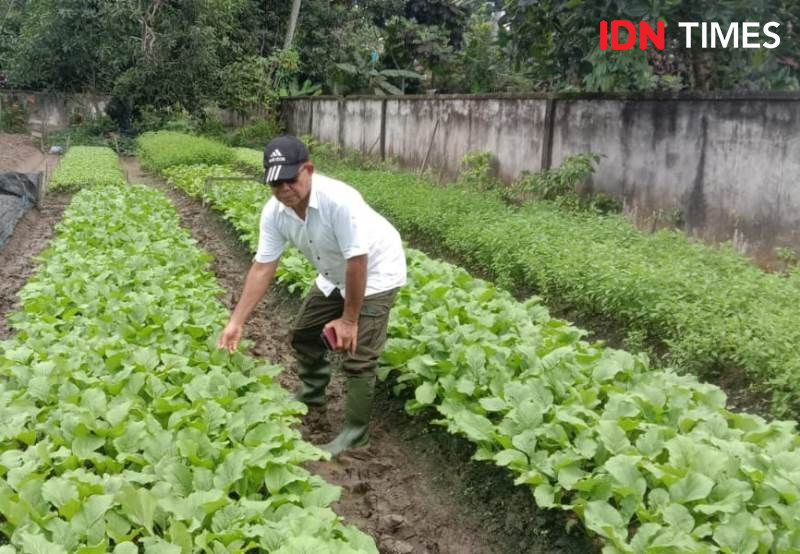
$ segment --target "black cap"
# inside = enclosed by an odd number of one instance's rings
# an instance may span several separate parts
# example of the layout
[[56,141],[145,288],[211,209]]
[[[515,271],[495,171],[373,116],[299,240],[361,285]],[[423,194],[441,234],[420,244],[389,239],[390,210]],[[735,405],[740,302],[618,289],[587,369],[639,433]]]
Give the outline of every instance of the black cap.
[[309,152],[303,142],[291,135],[283,135],[270,141],[265,148],[264,153],[265,181],[267,183],[294,178],[297,174],[299,167],[309,160]]

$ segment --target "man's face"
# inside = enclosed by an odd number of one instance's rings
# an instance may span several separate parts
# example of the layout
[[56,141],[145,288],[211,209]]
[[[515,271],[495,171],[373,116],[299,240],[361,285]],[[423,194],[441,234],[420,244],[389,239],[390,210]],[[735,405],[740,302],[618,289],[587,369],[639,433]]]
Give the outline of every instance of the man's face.
[[272,192],[279,201],[288,207],[293,208],[303,207],[307,204],[310,193],[311,185],[311,178],[313,171],[313,166],[310,162],[306,162],[300,168],[294,179],[278,181],[270,184]]

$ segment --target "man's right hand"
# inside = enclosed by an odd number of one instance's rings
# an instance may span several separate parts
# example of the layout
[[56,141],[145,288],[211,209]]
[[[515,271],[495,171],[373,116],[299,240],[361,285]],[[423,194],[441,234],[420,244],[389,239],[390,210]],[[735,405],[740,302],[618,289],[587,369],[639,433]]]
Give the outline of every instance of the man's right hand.
[[234,352],[237,348],[242,335],[242,330],[243,326],[231,321],[229,321],[220,335],[218,341],[218,347],[228,349],[230,352]]

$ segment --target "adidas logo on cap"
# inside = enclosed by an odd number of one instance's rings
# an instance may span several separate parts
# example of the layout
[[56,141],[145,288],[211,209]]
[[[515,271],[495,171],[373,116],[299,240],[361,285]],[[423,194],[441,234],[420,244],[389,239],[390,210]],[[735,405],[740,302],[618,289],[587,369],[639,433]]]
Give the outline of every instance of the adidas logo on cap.
[[276,149],[271,153],[269,157],[269,163],[285,162],[287,160],[286,159],[280,151],[281,150]]

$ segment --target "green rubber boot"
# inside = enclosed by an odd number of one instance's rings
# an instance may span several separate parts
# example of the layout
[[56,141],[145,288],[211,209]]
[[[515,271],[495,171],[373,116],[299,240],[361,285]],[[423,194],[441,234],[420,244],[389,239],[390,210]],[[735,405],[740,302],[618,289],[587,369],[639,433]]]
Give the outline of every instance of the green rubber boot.
[[367,445],[369,438],[369,425],[374,397],[375,375],[367,376],[347,376],[347,391],[345,403],[345,415],[343,429],[334,440],[320,447],[335,456],[347,449]]
[[300,364],[298,368],[298,375],[300,383],[294,394],[295,400],[302,402],[308,406],[319,407],[323,406],[327,403],[326,389],[331,377],[331,368],[328,364],[312,367]]

